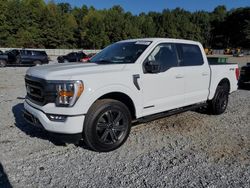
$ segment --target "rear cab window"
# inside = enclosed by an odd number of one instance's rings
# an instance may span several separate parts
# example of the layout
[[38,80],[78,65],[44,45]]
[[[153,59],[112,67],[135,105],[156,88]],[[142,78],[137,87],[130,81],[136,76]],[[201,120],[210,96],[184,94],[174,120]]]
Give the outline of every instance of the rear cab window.
[[179,66],[200,66],[204,64],[204,61],[201,50],[199,46],[194,44],[176,44],[178,52],[179,58]]

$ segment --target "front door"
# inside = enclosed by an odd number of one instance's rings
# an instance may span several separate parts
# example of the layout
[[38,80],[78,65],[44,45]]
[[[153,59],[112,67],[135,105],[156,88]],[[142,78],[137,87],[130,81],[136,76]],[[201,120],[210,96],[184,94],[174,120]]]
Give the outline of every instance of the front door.
[[147,62],[157,62],[160,66],[159,72],[155,73],[151,73],[144,70],[141,81],[143,86],[142,91],[144,104],[143,113],[144,116],[151,114],[165,111],[183,106],[184,100],[184,76],[182,68],[178,67],[177,52],[175,44],[167,43],[163,43],[156,46],[149,56],[148,56],[144,62],[144,67]]

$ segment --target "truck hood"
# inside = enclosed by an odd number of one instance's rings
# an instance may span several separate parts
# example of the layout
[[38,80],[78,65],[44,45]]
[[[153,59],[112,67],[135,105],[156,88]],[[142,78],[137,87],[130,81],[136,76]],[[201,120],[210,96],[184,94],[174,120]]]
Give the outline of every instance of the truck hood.
[[77,63],[65,63],[63,64],[57,64],[38,66],[29,68],[26,73],[27,75],[31,76],[48,80],[72,80],[74,76],[81,76],[91,74],[96,74],[103,73],[120,71],[124,68],[125,64],[103,64],[87,63],[83,64]]

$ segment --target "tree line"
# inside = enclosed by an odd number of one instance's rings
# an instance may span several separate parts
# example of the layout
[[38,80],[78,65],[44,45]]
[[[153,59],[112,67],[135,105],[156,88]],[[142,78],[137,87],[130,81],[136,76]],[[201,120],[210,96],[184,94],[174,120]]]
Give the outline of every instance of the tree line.
[[104,47],[111,43],[124,39],[148,37],[163,37],[189,39],[201,42],[205,47],[212,48],[218,48],[237,47],[250,48],[250,7],[239,8],[230,10],[227,10],[225,6],[218,6],[212,12],[202,11],[190,12],[180,8],[172,10],[166,9],[161,12],[155,12],[143,13],[136,15],[126,11],[120,6],[114,6],[109,9],[97,10],[93,7],[88,7],[84,5],[81,7],[73,7],[67,3],[54,3],[52,0],[47,3],[43,0],[0,0],[0,47],[51,48],[84,48],[99,49]]

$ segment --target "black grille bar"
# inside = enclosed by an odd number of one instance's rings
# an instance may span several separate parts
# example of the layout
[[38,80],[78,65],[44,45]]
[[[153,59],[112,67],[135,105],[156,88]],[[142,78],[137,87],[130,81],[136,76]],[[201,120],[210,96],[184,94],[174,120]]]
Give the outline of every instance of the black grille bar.
[[47,82],[46,80],[26,75],[25,77],[25,81],[27,93],[27,99],[34,103],[42,106],[47,104],[50,103],[54,103],[56,99],[56,91],[53,84]]

